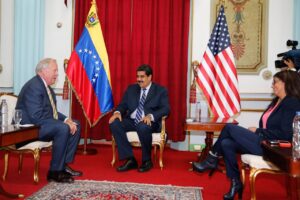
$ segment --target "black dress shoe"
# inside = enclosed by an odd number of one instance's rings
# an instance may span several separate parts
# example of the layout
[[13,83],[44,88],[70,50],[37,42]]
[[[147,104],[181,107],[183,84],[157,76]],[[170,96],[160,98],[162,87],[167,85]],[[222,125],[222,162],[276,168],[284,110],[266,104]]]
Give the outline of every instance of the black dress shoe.
[[72,168],[67,165],[65,167],[65,172],[70,174],[72,176],[81,176],[84,174],[80,171],[76,171],[72,169]]
[[69,174],[64,171],[48,171],[47,178],[47,179],[50,183],[52,181],[63,183],[73,183],[74,181],[73,177]]
[[236,194],[238,194],[238,199],[240,200],[242,199],[243,189],[243,185],[240,179],[241,178],[234,178],[232,179],[231,180],[231,186],[228,193],[226,193],[223,197],[224,200],[233,200]]
[[193,166],[193,170],[201,173],[205,171],[210,170],[209,176],[211,176],[215,170],[218,166],[218,157],[209,153],[207,157],[204,161],[200,162],[193,162],[192,165]]
[[139,167],[138,171],[141,172],[146,172],[150,170],[152,167],[153,169],[153,164],[151,160],[147,160],[149,161],[144,161],[140,167]]
[[125,163],[117,168],[117,171],[122,172],[127,171],[133,169],[137,169],[138,167],[137,161],[133,158],[132,159],[128,159]]

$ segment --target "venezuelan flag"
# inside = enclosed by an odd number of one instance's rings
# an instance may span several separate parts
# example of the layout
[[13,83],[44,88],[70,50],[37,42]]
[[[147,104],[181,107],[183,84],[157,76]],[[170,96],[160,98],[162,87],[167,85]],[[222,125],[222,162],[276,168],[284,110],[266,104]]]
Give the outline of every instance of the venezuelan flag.
[[114,107],[113,100],[108,56],[99,20],[97,14],[96,2],[93,2],[89,11],[84,29],[78,42],[70,57],[66,71],[67,76],[74,92],[81,105],[87,120],[91,126],[96,125],[100,118],[108,112]]

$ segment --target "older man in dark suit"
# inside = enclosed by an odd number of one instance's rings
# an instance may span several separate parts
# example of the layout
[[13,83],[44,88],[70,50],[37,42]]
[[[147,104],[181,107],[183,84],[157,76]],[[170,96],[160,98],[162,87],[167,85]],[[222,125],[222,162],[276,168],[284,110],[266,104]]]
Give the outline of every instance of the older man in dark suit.
[[36,75],[24,85],[18,97],[16,108],[22,110],[23,115],[21,123],[24,124],[34,124],[39,126],[39,140],[46,141],[53,141],[52,152],[52,158],[47,177],[47,181],[65,182],[69,183],[74,181],[73,176],[81,176],[83,172],[76,171],[70,168],[67,164],[72,162],[74,158],[80,137],[80,127],[78,122],[76,122],[57,111],[55,94],[50,85],[54,84],[58,76],[58,67],[55,59],[47,58],[40,61],[36,67]]
[[[155,132],[160,131],[161,127],[161,118],[169,114],[170,109],[167,90],[163,87],[152,82],[152,68],[148,65],[140,65],[137,70],[137,84],[130,85],[127,89],[120,104],[117,106],[116,110],[109,121],[111,130],[117,144],[119,157],[120,160],[126,160],[124,164],[118,167],[116,171],[126,171],[138,168],[138,172],[145,172],[150,170],[153,166],[151,159],[152,139],[152,133]],[[128,131],[136,131],[140,140],[142,148],[142,164],[139,168],[136,160],[133,154],[132,148],[127,138],[126,133]]]

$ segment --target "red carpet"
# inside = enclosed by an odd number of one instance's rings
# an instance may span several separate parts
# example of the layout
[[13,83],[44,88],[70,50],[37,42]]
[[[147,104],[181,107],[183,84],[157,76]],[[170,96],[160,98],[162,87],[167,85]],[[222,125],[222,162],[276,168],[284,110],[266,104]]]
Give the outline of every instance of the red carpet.
[[[135,170],[123,173],[119,173],[110,165],[112,154],[111,147],[107,145],[91,145],[90,147],[98,149],[97,155],[77,155],[75,161],[71,166],[75,169],[82,170],[84,173],[83,177],[77,178],[83,180],[101,180],[124,182],[131,182],[155,184],[168,184],[180,186],[192,186],[203,187],[202,194],[204,200],[222,199],[223,194],[227,192],[230,186],[229,182],[224,174],[220,172],[216,172],[212,177],[208,177],[208,173],[200,174],[188,171],[190,167],[189,162],[196,159],[197,153],[193,152],[186,152],[173,150],[166,148],[164,156],[164,162],[165,168],[161,171],[157,162],[151,171],[146,173],[140,173]],[[40,167],[40,181],[36,186],[33,182],[33,159],[29,156],[24,158],[23,169],[19,176],[17,166],[17,156],[11,154],[9,169],[6,181],[2,182],[4,188],[8,191],[14,193],[22,193],[27,197],[40,189],[47,184],[46,177],[51,155],[47,152],[41,154]],[[285,177],[276,175],[259,175],[256,184],[257,200],[266,199],[279,200],[287,198],[285,188]],[[243,199],[250,199],[250,192],[248,179],[244,189]],[[135,150],[137,159],[140,160],[140,149]],[[2,179],[3,163],[0,167],[0,174]],[[0,154],[0,162],[3,162],[3,151]],[[5,199],[1,195],[0,199]]]

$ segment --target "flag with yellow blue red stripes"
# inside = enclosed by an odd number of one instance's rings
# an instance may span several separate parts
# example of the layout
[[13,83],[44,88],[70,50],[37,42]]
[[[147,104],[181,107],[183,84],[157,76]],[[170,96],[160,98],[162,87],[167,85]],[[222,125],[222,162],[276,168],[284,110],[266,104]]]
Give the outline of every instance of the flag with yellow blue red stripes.
[[91,127],[95,125],[103,115],[112,110],[114,105],[113,101],[111,81],[110,76],[109,61],[100,23],[97,14],[97,7],[95,2],[93,2],[89,11],[84,29],[78,42],[70,57],[66,73],[69,81],[75,94],[81,105],[87,120]]

